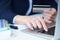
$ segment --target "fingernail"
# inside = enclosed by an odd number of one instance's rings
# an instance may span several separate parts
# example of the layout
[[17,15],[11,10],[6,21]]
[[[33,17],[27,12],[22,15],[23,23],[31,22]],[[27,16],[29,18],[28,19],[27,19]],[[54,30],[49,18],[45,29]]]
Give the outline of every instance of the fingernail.
[[48,31],[47,29],[46,32]]
[[32,27],[31,30],[34,30]]
[[48,30],[49,29],[45,29],[46,33]]

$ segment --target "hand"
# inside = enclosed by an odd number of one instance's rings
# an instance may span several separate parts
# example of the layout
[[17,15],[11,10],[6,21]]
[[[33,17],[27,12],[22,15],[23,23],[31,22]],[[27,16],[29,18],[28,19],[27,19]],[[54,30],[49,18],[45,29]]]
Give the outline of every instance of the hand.
[[37,17],[33,18],[29,16],[21,16],[17,17],[17,18],[15,22],[15,23],[19,24],[23,23],[21,24],[25,24],[32,30],[34,30],[34,27],[36,30],[37,26],[40,30],[42,28],[46,31],[48,31],[47,27],[44,21],[41,17]]
[[44,19],[47,24],[49,24],[53,23],[54,19],[55,21],[56,15],[57,14],[55,9],[53,8],[49,8],[51,9],[44,10]]
[[[44,21],[41,17],[37,17],[35,18],[30,18],[25,21],[25,22],[30,29],[32,30],[36,29],[38,27],[40,30],[42,28],[46,31],[48,31],[47,27]],[[35,29],[33,29],[33,28],[34,28]]]

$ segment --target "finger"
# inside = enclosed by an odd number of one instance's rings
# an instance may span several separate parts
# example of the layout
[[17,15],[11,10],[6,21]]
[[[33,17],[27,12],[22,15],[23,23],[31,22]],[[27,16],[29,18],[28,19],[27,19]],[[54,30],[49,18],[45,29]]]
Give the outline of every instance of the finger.
[[51,13],[49,12],[51,11],[46,10],[42,13],[47,14]]
[[56,19],[56,16],[54,16],[50,18],[55,19]]
[[52,16],[48,14],[45,14],[44,19],[52,21],[56,18],[56,16]]
[[49,17],[53,15],[47,13],[45,14],[44,15],[44,16],[48,16]]
[[51,20],[51,15],[47,14],[45,14],[44,19],[49,20]]
[[46,13],[45,15],[44,13],[44,17],[52,17],[57,15],[55,14],[53,14],[49,13],[51,14]]
[[46,14],[44,18],[45,19],[50,21],[54,21],[56,17],[57,16],[48,16],[48,14]]
[[39,20],[37,19],[35,20],[38,27],[40,30],[42,27],[42,26]]
[[56,9],[54,8],[50,8],[46,11],[49,11],[56,12]]
[[49,19],[51,18],[51,14],[44,14],[44,18]]
[[44,19],[45,23],[49,23],[48,24],[52,23],[52,21]]
[[[44,14],[44,17],[49,20],[52,21],[54,21],[56,17],[56,10],[52,9],[53,10],[49,12]],[[46,12],[47,12],[47,11],[46,10]],[[49,15],[49,13],[50,13],[50,14]]]
[[49,8],[48,10],[44,10],[44,14],[52,14],[52,15],[56,14],[56,10],[53,8]]
[[34,28],[35,28],[36,30],[37,26],[35,22],[35,20],[32,20],[31,22]]
[[56,12],[56,9],[55,8],[51,8],[51,11]]
[[56,18],[57,14],[55,12],[55,14],[50,17],[52,18]]
[[32,30],[34,30],[32,25],[29,21],[28,23],[26,23],[28,27]]
[[48,29],[43,19],[39,17],[38,18],[40,21],[42,25],[44,30],[47,31],[48,31]]

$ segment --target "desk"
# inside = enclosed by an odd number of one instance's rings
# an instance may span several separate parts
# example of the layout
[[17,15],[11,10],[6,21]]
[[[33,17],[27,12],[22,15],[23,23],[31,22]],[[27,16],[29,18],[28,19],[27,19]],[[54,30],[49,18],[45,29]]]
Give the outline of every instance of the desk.
[[10,38],[7,39],[12,40],[45,40],[47,39],[40,38],[27,34],[20,31],[21,30],[26,29],[24,28],[28,28],[23,25],[18,26],[21,27],[17,30],[12,29],[12,33],[13,32]]

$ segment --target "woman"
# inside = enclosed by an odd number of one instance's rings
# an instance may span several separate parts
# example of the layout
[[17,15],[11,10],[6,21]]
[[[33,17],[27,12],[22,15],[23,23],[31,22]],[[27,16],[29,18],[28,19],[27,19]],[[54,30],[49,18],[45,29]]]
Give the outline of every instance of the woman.
[[[43,28],[45,31],[48,31],[48,29],[45,23],[51,24],[50,23],[52,23],[54,20],[56,15],[56,10],[55,9],[56,4],[54,0],[52,1],[52,0],[50,0],[50,2],[48,1],[43,0],[43,3],[42,0],[37,0],[37,1],[36,0],[0,0],[0,18],[2,18],[8,20],[9,21],[9,23],[15,23],[15,24],[26,24],[31,30],[34,30],[34,28],[36,29],[38,27],[40,29]],[[55,7],[51,9],[51,10],[49,9],[44,11],[44,15],[45,15],[44,19],[42,19],[41,17],[38,16],[38,17],[33,18],[31,16],[27,16],[27,15],[32,14],[32,1],[33,1],[33,4],[37,3],[36,4],[45,4],[45,2],[47,2],[46,4],[49,4]],[[52,2],[52,3],[49,3]],[[36,2],[35,1],[36,1]],[[35,2],[35,3],[34,3]],[[55,4],[54,4],[55,3]],[[12,22],[13,21],[13,22]]]

